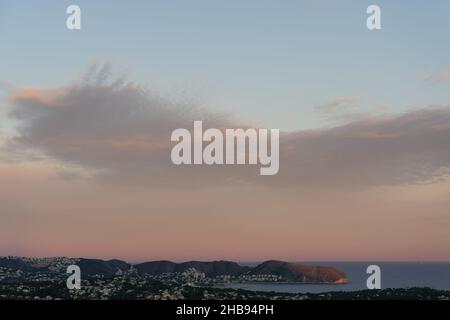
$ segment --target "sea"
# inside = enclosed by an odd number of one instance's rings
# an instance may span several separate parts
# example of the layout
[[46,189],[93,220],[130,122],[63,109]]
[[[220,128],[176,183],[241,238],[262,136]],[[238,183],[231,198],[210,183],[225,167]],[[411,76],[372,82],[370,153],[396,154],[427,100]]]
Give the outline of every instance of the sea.
[[[225,288],[241,289],[259,291],[269,291],[291,293],[318,293],[336,291],[355,291],[368,289],[366,283],[369,276],[366,272],[368,265],[376,265],[380,267],[381,271],[381,288],[399,288],[426,287],[443,290],[450,290],[450,262],[298,262],[305,265],[326,266],[334,267],[346,273],[348,280],[348,284],[314,284],[284,283],[230,283],[219,286]],[[241,265],[253,266],[257,265],[257,263],[241,263]]]

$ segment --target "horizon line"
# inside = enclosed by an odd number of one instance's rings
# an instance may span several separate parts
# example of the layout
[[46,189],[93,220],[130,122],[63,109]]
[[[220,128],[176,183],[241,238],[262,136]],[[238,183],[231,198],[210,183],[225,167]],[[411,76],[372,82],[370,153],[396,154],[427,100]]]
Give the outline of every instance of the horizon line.
[[286,259],[272,258],[259,260],[225,259],[190,259],[186,260],[170,259],[151,259],[127,260],[119,258],[105,258],[79,257],[63,256],[65,255],[57,256],[34,256],[12,255],[0,255],[0,258],[6,258],[10,257],[19,258],[46,259],[64,258],[73,259],[86,259],[107,261],[114,260],[119,260],[131,264],[136,264],[148,262],[167,261],[177,263],[194,262],[192,261],[201,262],[226,261],[240,263],[260,263],[268,261],[279,261],[301,263],[320,263],[324,262],[343,263],[365,263],[369,262],[386,263],[450,263],[450,260],[387,260],[383,259],[353,260],[318,260]]

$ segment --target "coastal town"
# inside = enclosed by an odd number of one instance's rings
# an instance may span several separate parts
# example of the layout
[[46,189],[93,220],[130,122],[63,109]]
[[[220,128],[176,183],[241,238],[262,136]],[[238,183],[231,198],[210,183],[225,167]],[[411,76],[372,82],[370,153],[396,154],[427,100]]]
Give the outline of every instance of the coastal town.
[[80,289],[68,289],[67,283],[68,275],[66,271],[67,266],[76,263],[80,263],[80,259],[68,258],[55,258],[41,259],[8,257],[0,259],[0,300],[16,299],[21,300],[112,300],[116,299],[135,300],[180,300],[187,299],[222,300],[256,300],[260,299],[279,300],[296,300],[365,299],[427,299],[450,300],[450,291],[442,291],[426,288],[367,290],[352,292],[332,292],[316,294],[308,293],[294,293],[264,292],[225,288],[221,285],[231,282],[278,282],[284,280],[282,276],[271,274],[262,274],[256,275],[244,274],[236,276],[226,275],[217,275],[209,278],[205,273],[191,267],[181,272],[168,272],[156,274],[139,273],[137,268],[132,266],[124,270],[119,268],[113,275],[97,274],[91,274],[82,278]]
[[[127,270],[119,270],[112,276],[106,277],[102,274],[92,275],[82,279],[82,284],[80,290],[68,290],[66,284],[67,278],[66,267],[78,262],[78,259],[68,258],[49,258],[45,259],[19,258],[35,266],[50,266],[44,271],[28,271],[0,266],[0,299],[31,299],[35,300],[72,299],[90,299],[97,300],[120,299],[136,299],[167,300],[196,298],[207,299],[243,299],[250,298],[257,299],[266,297],[267,293],[251,293],[250,295],[242,290],[222,289],[214,287],[234,281],[239,282],[249,281],[256,282],[272,282],[283,281],[282,277],[270,274],[233,276],[227,275],[218,275],[214,277],[209,277],[194,268],[190,268],[182,272],[166,273],[155,275],[140,275],[133,266]],[[287,298],[283,293],[270,298]],[[16,260],[18,257],[7,257],[11,260]],[[303,297],[290,296],[290,298],[305,298]]]

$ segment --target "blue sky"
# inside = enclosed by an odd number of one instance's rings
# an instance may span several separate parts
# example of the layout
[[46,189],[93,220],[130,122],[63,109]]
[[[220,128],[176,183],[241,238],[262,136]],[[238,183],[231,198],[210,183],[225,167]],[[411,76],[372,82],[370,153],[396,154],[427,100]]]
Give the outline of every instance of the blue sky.
[[[78,78],[92,62],[110,60],[119,72],[126,71],[131,79],[169,93],[173,90],[184,91],[210,108],[232,113],[258,125],[288,130],[313,128],[327,125],[329,119],[317,111],[317,106],[325,104],[337,97],[355,97],[359,111],[379,109],[394,113],[431,104],[450,104],[450,83],[433,83],[424,79],[432,73],[450,70],[450,18],[450,2],[446,1],[255,1],[135,1],[131,2],[89,1],[41,1],[37,2],[0,0],[0,38],[2,42],[0,53],[0,80],[19,86],[43,87],[64,85]],[[71,4],[78,4],[82,10],[82,31],[68,31],[65,26],[65,8]],[[379,4],[382,10],[382,30],[370,31],[365,27],[366,9],[369,4]]]

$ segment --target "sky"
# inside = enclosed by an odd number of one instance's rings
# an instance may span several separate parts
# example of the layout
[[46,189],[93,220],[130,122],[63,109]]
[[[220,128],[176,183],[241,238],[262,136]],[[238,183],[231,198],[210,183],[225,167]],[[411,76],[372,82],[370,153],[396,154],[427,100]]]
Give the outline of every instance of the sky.
[[[245,260],[283,259],[288,260],[369,260],[450,261],[450,205],[448,171],[450,163],[450,26],[448,1],[282,1],[143,1],[123,2],[95,1],[0,1],[0,255],[69,256],[124,259],[131,261],[166,259],[179,261],[220,259]],[[250,167],[175,167],[170,161],[170,132],[179,127],[192,128],[193,121],[204,119],[208,127],[280,128],[280,172],[276,176],[262,177]],[[71,3],[81,6],[82,30],[71,31],[66,28],[66,9]],[[381,7],[382,30],[369,31],[366,27],[366,8],[373,3]]]

